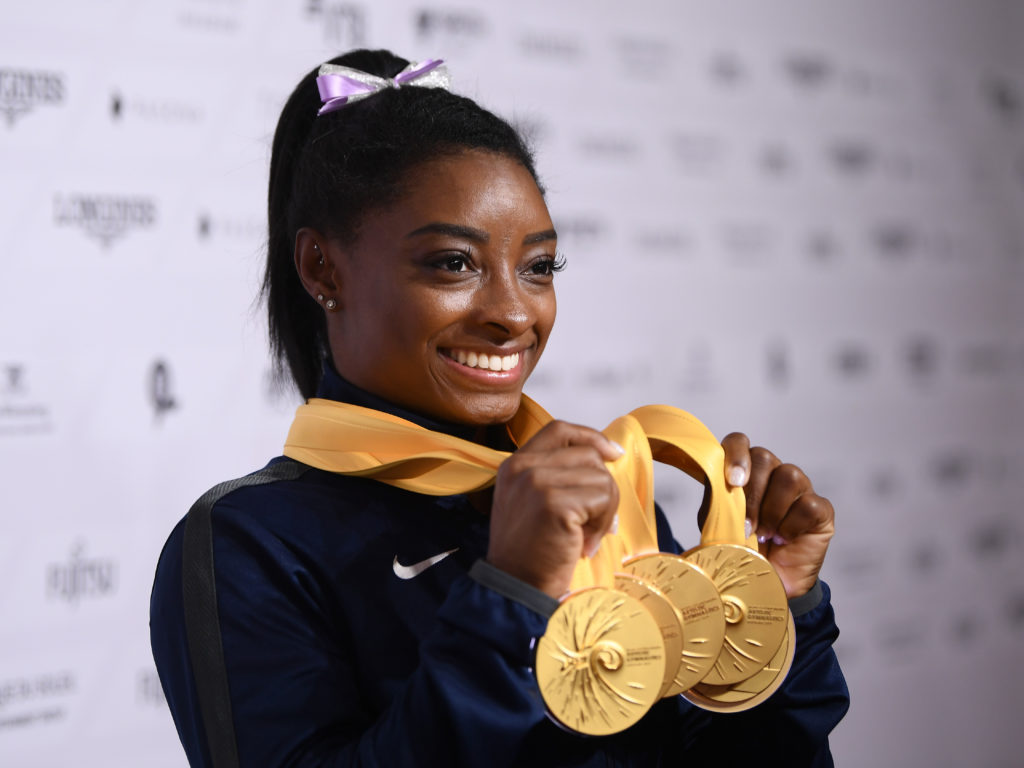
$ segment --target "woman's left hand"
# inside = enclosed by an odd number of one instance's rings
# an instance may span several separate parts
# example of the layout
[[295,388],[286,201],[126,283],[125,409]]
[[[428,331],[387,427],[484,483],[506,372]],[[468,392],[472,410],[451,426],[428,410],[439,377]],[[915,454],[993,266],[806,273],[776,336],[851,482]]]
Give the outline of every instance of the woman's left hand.
[[758,538],[760,551],[772,564],[780,576],[789,599],[806,593],[814,586],[834,532],[834,509],[829,500],[815,493],[810,480],[800,468],[792,464],[784,463],[764,447],[751,448],[748,437],[741,433],[731,433],[721,441],[726,455],[726,481],[744,488],[746,500],[746,516]]

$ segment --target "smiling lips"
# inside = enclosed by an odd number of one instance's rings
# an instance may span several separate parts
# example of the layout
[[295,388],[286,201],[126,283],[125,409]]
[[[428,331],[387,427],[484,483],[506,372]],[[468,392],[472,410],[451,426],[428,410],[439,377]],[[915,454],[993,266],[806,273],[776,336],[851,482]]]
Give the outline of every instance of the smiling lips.
[[469,368],[499,372],[506,372],[515,369],[519,364],[520,356],[518,352],[507,355],[495,355],[457,349],[445,350],[446,356]]

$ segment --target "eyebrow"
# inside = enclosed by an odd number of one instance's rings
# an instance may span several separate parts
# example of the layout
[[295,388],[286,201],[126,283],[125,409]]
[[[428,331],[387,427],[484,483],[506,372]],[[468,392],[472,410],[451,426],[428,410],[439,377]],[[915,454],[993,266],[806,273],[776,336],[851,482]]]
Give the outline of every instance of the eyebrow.
[[[468,239],[477,242],[485,243],[489,242],[490,236],[486,231],[471,227],[443,222],[433,222],[409,232],[406,236],[407,239],[426,234],[441,234]],[[557,234],[553,228],[545,231],[529,234],[523,239],[522,244],[529,245],[557,239]]]

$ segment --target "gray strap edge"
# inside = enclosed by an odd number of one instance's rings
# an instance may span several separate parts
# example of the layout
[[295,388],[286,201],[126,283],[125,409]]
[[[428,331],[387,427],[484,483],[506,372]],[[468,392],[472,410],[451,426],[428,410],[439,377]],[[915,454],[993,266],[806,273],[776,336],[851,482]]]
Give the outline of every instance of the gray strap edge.
[[546,617],[550,617],[558,606],[559,601],[528,584],[495,567],[483,559],[478,559],[469,571],[469,576],[482,585]]
[[806,614],[818,607],[824,597],[822,585],[820,580],[816,580],[815,584],[808,592],[803,595],[791,599],[787,602],[794,619]]
[[277,463],[247,476],[222,483],[209,490],[194,503],[186,517],[182,553],[182,581],[185,625],[192,670],[211,759],[215,768],[237,768],[239,763],[217,606],[211,516],[212,508],[219,499],[237,489],[297,478],[307,470],[307,466],[289,460]]

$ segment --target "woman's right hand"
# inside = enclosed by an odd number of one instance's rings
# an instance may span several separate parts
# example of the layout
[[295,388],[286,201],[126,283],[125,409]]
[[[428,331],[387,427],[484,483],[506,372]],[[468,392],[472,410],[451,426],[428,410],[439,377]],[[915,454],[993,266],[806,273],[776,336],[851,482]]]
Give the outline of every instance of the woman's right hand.
[[577,562],[581,556],[592,555],[613,523],[618,504],[618,489],[604,462],[620,458],[622,449],[596,430],[560,421],[551,421],[498,468],[491,513],[490,536],[487,561],[494,566],[556,598],[560,598],[568,589]]

